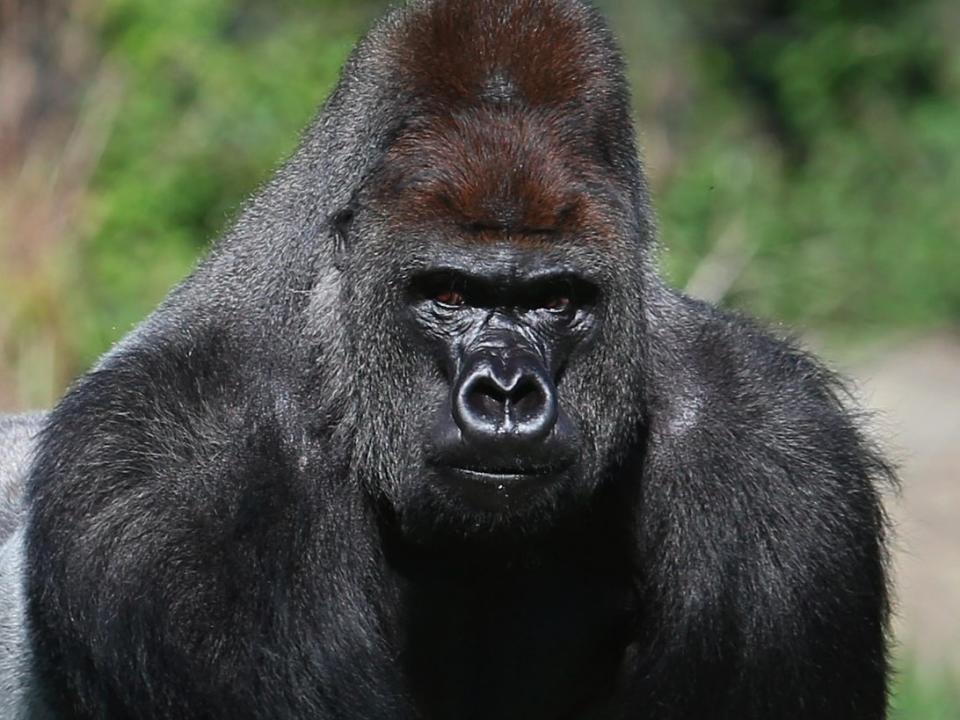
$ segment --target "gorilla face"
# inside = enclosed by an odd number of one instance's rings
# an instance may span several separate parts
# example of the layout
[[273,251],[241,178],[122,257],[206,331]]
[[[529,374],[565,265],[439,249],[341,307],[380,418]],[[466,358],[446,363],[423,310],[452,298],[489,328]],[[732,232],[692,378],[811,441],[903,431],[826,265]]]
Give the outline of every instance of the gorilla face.
[[371,491],[384,498],[410,532],[429,535],[439,529],[465,534],[545,530],[586,507],[603,476],[604,460],[615,464],[638,419],[622,408],[635,408],[639,359],[628,343],[641,332],[639,315],[621,309],[639,306],[639,288],[617,283],[618,267],[635,261],[628,252],[616,253],[617,243],[571,229],[513,230],[509,228],[426,224],[415,227],[398,223],[390,207],[374,206],[359,209],[350,231],[355,243],[347,262],[344,305],[352,316],[347,322],[357,366],[356,392],[359,418],[355,460]]
[[427,347],[434,365],[441,370],[436,393],[445,399],[437,404],[422,443],[430,475],[479,509],[493,510],[542,492],[571,469],[582,451],[579,427],[557,390],[572,359],[595,340],[597,319],[595,308],[599,288],[577,268],[544,261],[536,249],[499,244],[481,252],[446,251],[439,259],[413,276],[407,289],[412,333]]

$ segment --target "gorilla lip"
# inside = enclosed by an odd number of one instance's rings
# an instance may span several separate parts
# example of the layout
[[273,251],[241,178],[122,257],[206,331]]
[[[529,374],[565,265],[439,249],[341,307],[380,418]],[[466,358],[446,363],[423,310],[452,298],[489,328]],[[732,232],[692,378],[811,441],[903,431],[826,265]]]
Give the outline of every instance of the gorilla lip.
[[558,470],[554,467],[536,468],[527,470],[518,468],[486,469],[452,466],[447,466],[446,469],[455,473],[487,481],[498,481],[516,479],[524,480],[544,478],[551,476]]
[[445,466],[448,476],[456,482],[462,496],[468,503],[476,508],[492,512],[502,511],[508,503],[516,502],[535,494],[550,482],[552,475],[556,472],[556,468],[545,468],[529,471],[514,469],[503,471],[494,471]]

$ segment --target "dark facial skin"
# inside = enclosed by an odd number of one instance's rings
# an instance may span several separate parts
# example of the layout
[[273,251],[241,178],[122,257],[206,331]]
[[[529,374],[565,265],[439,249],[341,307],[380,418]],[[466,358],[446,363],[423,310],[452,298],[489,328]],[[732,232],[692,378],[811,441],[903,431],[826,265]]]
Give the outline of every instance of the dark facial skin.
[[442,370],[449,401],[437,408],[425,445],[425,457],[438,482],[452,485],[467,503],[483,510],[496,510],[506,502],[517,503],[545,488],[577,460],[581,433],[560,400],[558,390],[570,358],[592,340],[599,320],[594,312],[599,290],[575,266],[543,261],[541,252],[509,241],[470,250],[449,251],[412,277],[408,291],[409,314],[415,334],[422,339]]

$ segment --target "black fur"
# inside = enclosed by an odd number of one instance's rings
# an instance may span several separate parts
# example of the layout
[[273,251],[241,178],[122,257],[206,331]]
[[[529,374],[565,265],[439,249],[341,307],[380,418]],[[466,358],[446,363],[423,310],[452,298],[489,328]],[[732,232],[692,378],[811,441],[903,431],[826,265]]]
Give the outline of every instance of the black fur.
[[[836,381],[817,361],[742,319],[681,296],[663,285],[653,269],[653,216],[634,145],[620,57],[598,15],[577,0],[416,0],[381,20],[348,61],[341,81],[293,157],[254,199],[207,259],[140,327],[71,388],[49,419],[30,475],[27,592],[37,688],[58,718],[272,718],[799,719],[876,720],[885,716],[887,594],[878,483],[890,474],[844,407]],[[566,367],[557,391],[581,430],[578,471],[537,502],[496,513],[471,512],[453,497],[425,489],[421,437],[442,395],[427,351],[413,340],[401,306],[411,270],[478,243],[449,239],[428,203],[394,206],[391,197],[449,178],[398,172],[385,159],[429,117],[463,113],[473,87],[446,67],[418,67],[447,44],[464,52],[464,68],[484,68],[489,48],[517,47],[517,56],[494,56],[499,71],[476,85],[476,102],[531,115],[551,132],[533,138],[532,151],[552,158],[549,134],[576,155],[573,172],[596,222],[579,226],[577,244],[534,239],[543,262],[583,267],[602,289],[596,338]],[[538,178],[548,196],[566,176],[557,168]],[[475,198],[466,191],[451,203],[468,216]],[[475,23],[484,38],[447,36]],[[397,233],[398,216],[418,232]]]

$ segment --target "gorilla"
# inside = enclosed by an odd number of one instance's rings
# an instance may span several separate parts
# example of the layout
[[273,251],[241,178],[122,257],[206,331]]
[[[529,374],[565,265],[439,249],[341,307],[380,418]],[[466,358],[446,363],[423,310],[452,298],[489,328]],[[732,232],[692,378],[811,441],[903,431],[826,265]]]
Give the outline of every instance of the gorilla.
[[205,260],[148,318],[73,385],[49,416],[8,422],[6,486],[15,498],[4,520],[4,678],[8,717],[126,720],[307,718],[419,720],[816,719],[875,720],[886,715],[887,576],[881,491],[891,471],[863,433],[836,379],[811,356],[744,319],[684,296],[663,283],[655,267],[655,223],[634,137],[623,64],[609,28],[584,0],[413,0],[388,12],[349,57],[339,83],[291,158],[252,200]]

